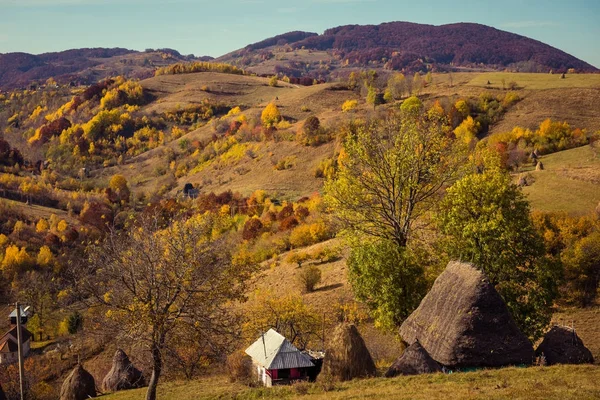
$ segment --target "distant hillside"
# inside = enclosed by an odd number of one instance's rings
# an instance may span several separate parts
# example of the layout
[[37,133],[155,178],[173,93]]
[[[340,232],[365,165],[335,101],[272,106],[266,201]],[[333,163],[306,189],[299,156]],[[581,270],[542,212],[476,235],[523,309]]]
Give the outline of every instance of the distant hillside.
[[[510,70],[524,72],[564,72],[573,67],[577,72],[598,72],[597,68],[562,51],[536,40],[483,25],[471,23],[461,23],[437,26],[403,22],[392,22],[378,25],[347,25],[327,30],[321,35],[304,32],[293,32],[265,40],[224,56],[220,60],[248,67],[259,67],[268,63],[274,72],[290,73],[294,75],[323,75],[323,63],[327,65],[325,74],[330,74],[335,68],[352,67],[365,67],[412,71],[464,69]],[[312,56],[298,59],[284,54],[307,49]],[[315,59],[318,52],[326,52],[329,58],[323,54]],[[312,67],[307,68],[307,64],[301,61],[312,62]]]
[[210,57],[197,58],[193,56],[184,56],[174,50],[168,49],[149,50],[142,52],[120,48],[84,48],[37,55],[25,53],[12,53],[0,54],[0,89],[7,90],[28,86],[35,83],[42,83],[51,77],[60,83],[68,83],[72,81],[81,84],[91,84],[109,76],[124,75],[128,77],[145,78],[152,76],[153,71],[158,67],[180,62],[199,60],[207,61]]

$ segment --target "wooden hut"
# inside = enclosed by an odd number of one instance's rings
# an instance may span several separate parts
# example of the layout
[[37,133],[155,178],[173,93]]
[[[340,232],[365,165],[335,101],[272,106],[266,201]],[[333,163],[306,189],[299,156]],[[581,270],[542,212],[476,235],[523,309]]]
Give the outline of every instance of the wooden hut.
[[252,359],[253,372],[256,376],[265,386],[270,387],[274,385],[286,384],[301,380],[308,380],[311,375],[311,371],[316,368],[310,357],[299,350],[283,336],[271,328],[259,338],[249,347],[245,351]]

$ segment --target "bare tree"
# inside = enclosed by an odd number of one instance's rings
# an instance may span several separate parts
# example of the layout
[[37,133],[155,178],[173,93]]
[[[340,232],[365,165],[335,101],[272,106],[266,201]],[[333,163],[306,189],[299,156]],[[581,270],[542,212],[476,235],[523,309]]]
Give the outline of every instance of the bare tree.
[[146,396],[146,400],[155,400],[157,387],[164,365],[165,357],[178,354],[176,346],[187,340],[203,344],[195,347],[207,357],[222,355],[238,332],[239,319],[231,309],[230,303],[243,299],[244,283],[252,269],[247,265],[233,265],[229,244],[224,237],[214,239],[214,232],[219,218],[211,216],[197,216],[187,219],[179,218],[166,227],[161,225],[161,219],[153,217],[144,217],[126,233],[111,232],[102,243],[89,249],[89,260],[84,279],[78,284],[90,305],[101,307],[107,328],[114,329],[119,338],[132,340],[144,345],[151,355],[152,363],[152,372]]

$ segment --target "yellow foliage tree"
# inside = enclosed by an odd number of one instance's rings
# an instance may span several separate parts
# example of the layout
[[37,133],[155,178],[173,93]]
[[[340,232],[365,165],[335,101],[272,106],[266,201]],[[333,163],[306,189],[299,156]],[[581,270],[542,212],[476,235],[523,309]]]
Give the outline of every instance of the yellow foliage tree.
[[41,266],[48,266],[52,264],[53,260],[53,255],[49,247],[47,246],[42,246],[39,251],[38,255],[37,256],[37,264]]
[[460,114],[464,117],[466,118],[470,113],[470,108],[468,104],[465,100],[460,99],[456,102],[454,106],[459,113]]
[[37,222],[36,227],[36,232],[41,233],[48,231],[49,227],[49,223],[43,218],[42,218]]
[[61,220],[57,225],[57,231],[60,232],[65,232],[68,227],[68,225],[66,221],[65,220]]
[[467,144],[471,143],[472,141],[476,139],[476,135],[480,127],[480,123],[476,121],[469,115],[454,131],[456,137],[460,140]]
[[281,119],[281,115],[277,106],[273,103],[269,103],[262,112],[261,116],[261,120],[264,126],[270,127],[278,123]]
[[25,247],[20,248],[15,245],[11,245],[6,248],[4,257],[1,265],[4,272],[9,276],[16,272],[23,267],[27,267],[33,261],[27,252]]

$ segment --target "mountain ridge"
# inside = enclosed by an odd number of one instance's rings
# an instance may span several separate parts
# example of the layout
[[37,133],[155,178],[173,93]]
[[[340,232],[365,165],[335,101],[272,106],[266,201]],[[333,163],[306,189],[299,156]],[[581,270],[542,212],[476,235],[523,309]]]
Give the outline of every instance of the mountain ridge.
[[286,32],[245,46],[216,58],[190,55],[185,56],[172,49],[149,49],[143,52],[124,48],[81,48],[35,55],[22,52],[0,53],[0,88],[6,90],[27,87],[34,83],[39,84],[52,77],[60,83],[91,84],[110,76],[120,75],[142,79],[152,76],[156,69],[175,63],[213,60],[230,63],[260,75],[272,75],[316,79],[320,81],[333,80],[346,74],[345,70],[366,68],[408,72],[442,72],[466,70],[505,70],[519,72],[566,72],[570,69],[580,72],[599,72],[598,68],[561,50],[537,40],[481,24],[464,22],[440,25],[422,24],[403,21],[396,21],[373,25],[343,25],[327,29],[321,34],[303,31]]
[[[288,52],[303,49],[330,54],[335,61],[330,63],[331,69],[350,67],[364,67],[415,72],[420,71],[448,71],[461,68],[502,70],[506,69],[518,72],[565,72],[572,68],[579,72],[599,72],[596,67],[561,50],[537,40],[477,23],[456,23],[441,25],[421,24],[401,21],[371,25],[343,25],[325,30],[323,34],[317,35],[307,32],[291,32],[266,39],[220,57],[216,59],[252,68],[265,63],[269,51],[279,54],[277,46],[287,46]],[[280,71],[273,69],[275,73],[282,71],[289,72],[294,69],[292,62],[281,62]],[[295,75],[311,75],[310,70],[303,73],[296,71]],[[307,37],[298,41],[288,40],[303,35]],[[259,45],[274,42],[279,44],[270,46]],[[292,60],[297,63],[303,60]]]

